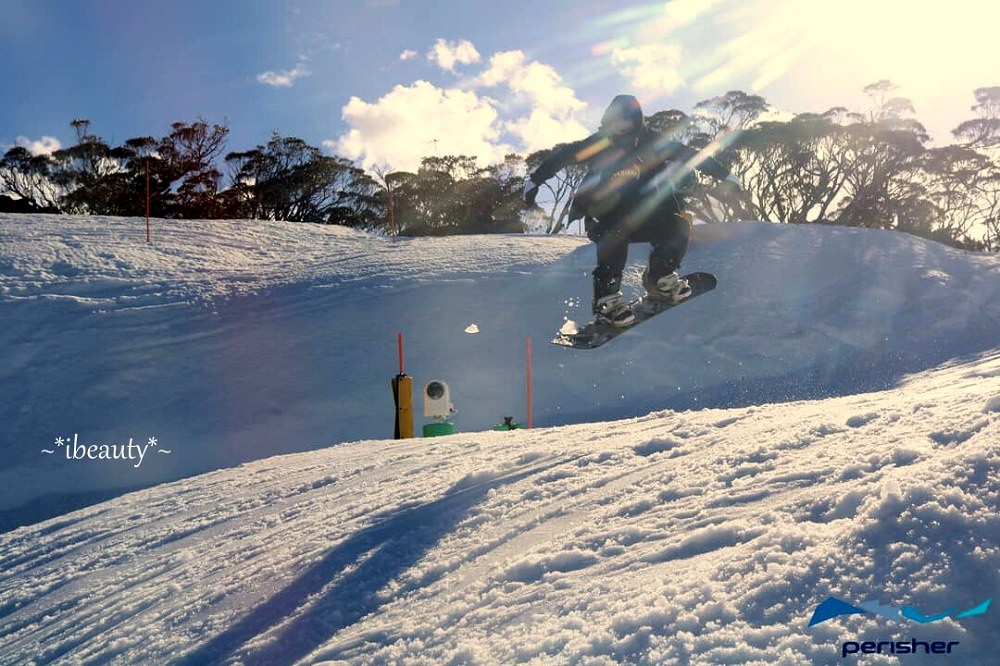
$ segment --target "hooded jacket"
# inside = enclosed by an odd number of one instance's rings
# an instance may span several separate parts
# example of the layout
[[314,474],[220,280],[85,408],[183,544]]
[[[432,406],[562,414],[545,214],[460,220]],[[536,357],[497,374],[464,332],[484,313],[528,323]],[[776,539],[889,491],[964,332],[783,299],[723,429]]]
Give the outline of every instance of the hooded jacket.
[[725,179],[731,174],[715,157],[704,155],[666,135],[651,130],[645,126],[638,101],[630,95],[618,95],[602,116],[601,128],[587,138],[557,147],[528,178],[538,186],[569,165],[586,165],[587,172],[575,195],[571,206],[570,219],[574,220],[586,215],[608,223],[625,216],[641,204],[668,205],[680,208],[682,204],[680,197],[696,182],[695,170],[720,179]]

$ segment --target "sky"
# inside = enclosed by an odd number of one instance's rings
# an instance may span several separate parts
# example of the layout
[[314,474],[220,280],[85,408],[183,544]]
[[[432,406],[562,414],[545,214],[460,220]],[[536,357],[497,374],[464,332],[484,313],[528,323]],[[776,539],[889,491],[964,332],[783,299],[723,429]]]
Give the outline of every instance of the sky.
[[821,112],[838,105],[864,113],[871,105],[862,88],[885,78],[896,84],[938,144],[949,144],[953,127],[973,117],[974,89],[999,84],[991,32],[1000,21],[1000,6],[968,0],[919,7],[905,1],[842,0],[827,6],[790,0],[680,0],[649,2],[566,0],[493,2],[392,0],[220,0],[212,2],[5,0],[0,4],[0,66],[9,74],[0,93],[0,150],[19,144],[44,153],[75,142],[72,119],[90,119],[92,132],[114,145],[136,136],[165,136],[174,122],[201,119],[230,126],[228,150],[245,150],[266,143],[274,130],[370,168],[413,169],[425,155],[466,154],[491,164],[512,151],[524,155],[592,132],[609,100],[619,92],[638,95],[648,115],[670,107],[692,112],[695,103],[735,89],[761,95],[780,113]]

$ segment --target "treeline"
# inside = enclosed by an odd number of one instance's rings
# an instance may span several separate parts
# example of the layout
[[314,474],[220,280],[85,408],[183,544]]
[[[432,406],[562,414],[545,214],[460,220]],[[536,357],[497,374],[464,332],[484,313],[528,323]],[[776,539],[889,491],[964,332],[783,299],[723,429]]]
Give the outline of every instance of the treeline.
[[[783,122],[759,122],[741,132],[729,151],[729,160],[751,197],[752,211],[758,218],[790,223],[826,223],[857,227],[896,229],[970,249],[1000,251],[1000,86],[975,90],[974,116],[954,129],[955,144],[930,149],[928,133],[920,123],[910,117],[914,109],[908,100],[892,96],[894,86],[885,80],[864,89],[874,103],[866,115],[836,107],[822,114],[802,114]],[[731,109],[730,99],[723,98],[717,106],[723,111]]]
[[[21,146],[10,149],[0,162],[0,183],[10,192],[43,211],[99,215],[141,216],[149,209],[151,216],[184,219],[254,218],[361,225],[371,213],[378,188],[370,177],[343,158],[324,156],[321,151],[296,138],[274,135],[268,143],[245,152],[231,152],[224,156],[229,127],[203,121],[174,123],[168,136],[133,138],[114,148],[89,131],[89,120],[74,120],[77,144],[50,154],[34,155]],[[219,168],[220,158],[228,173],[228,181]]]
[[[1000,86],[975,90],[974,116],[954,129],[955,144],[931,149],[925,127],[911,117],[914,111],[910,100],[893,96],[894,85],[882,80],[863,89],[872,101],[869,111],[860,114],[838,106],[822,114],[806,113],[780,120],[769,119],[767,103],[762,97],[736,91],[698,103],[691,115],[678,110],[661,111],[645,119],[650,126],[716,156],[739,178],[748,197],[736,202],[714,196],[709,183],[700,184],[688,196],[697,217],[703,220],[756,219],[782,223],[813,223],[900,230],[966,249],[1000,251]],[[571,198],[583,175],[579,169],[567,169],[547,184],[554,206],[545,213],[545,229],[556,232],[565,228]],[[528,157],[529,166],[536,164],[548,151]]]
[[76,132],[76,145],[47,154],[35,155],[22,146],[9,149],[0,162],[0,187],[14,197],[6,197],[6,209],[16,212],[58,212],[88,215],[145,216],[181,219],[224,219],[243,218],[331,224],[416,235],[522,231],[520,196],[524,164],[514,157],[512,163],[481,168],[469,157],[426,158],[418,172],[367,173],[345,158],[329,156],[298,138],[274,134],[266,144],[244,152],[224,153],[229,127],[202,121],[174,123],[167,136],[134,138],[114,147],[90,132],[90,121],[77,119],[71,123]]
[[[185,219],[248,218],[335,224],[414,236],[525,231],[559,233],[567,228],[569,203],[584,174],[572,167],[546,183],[545,211],[524,211],[520,198],[524,175],[548,155],[548,149],[525,157],[510,154],[503,163],[482,167],[468,156],[427,157],[416,172],[366,172],[347,159],[328,155],[298,138],[273,135],[267,143],[245,152],[225,152],[228,127],[203,121],[175,123],[167,136],[135,138],[113,147],[91,132],[88,120],[75,120],[76,144],[48,155],[34,155],[24,147],[10,148],[0,162],[0,191],[11,209],[101,215],[142,216],[148,208],[152,216]],[[707,182],[688,196],[697,216],[703,220],[762,219],[783,223],[817,223],[901,230],[969,249],[1000,250],[1000,87],[976,89],[972,117],[954,129],[955,144],[931,149],[926,129],[914,119],[912,103],[893,95],[893,84],[885,80],[865,88],[872,105],[864,114],[839,108],[774,121],[764,98],[736,90],[697,104],[691,114],[672,108],[647,117],[648,125],[717,156],[739,177],[748,196],[743,201],[716,198]]]

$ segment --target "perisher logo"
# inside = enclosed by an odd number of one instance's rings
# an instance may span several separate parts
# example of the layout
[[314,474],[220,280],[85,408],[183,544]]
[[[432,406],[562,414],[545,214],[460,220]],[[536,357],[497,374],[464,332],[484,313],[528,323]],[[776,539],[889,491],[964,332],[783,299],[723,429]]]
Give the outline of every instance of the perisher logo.
[[[871,601],[858,604],[853,604],[834,597],[829,597],[817,606],[809,623],[811,627],[836,617],[847,615],[870,614],[900,623],[913,623],[924,625],[949,619],[958,620],[986,614],[991,604],[992,597],[975,606],[961,611],[954,608],[932,615],[926,615],[912,606],[905,606],[898,608]],[[842,660],[857,654],[919,654],[952,655],[961,644],[957,641],[928,641],[910,638],[906,640],[850,640],[842,643],[840,651]]]
[[838,616],[858,614],[872,614],[898,622],[907,620],[920,624],[925,624],[941,621],[949,618],[960,619],[986,614],[993,598],[987,599],[975,607],[959,612],[953,609],[934,615],[925,615],[911,606],[905,606],[900,609],[871,601],[856,605],[841,600],[834,597],[829,597],[816,608],[809,623],[810,627]]

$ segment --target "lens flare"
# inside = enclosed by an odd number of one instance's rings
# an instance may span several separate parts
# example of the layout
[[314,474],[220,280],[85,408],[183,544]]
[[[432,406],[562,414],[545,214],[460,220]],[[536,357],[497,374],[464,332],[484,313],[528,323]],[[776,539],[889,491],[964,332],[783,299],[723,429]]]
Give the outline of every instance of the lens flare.
[[[619,89],[623,79],[644,103],[683,92],[712,97],[733,88],[761,94],[786,86],[803,87],[822,79],[826,85],[858,91],[875,80],[890,79],[909,92],[921,92],[951,84],[954,77],[968,79],[987,69],[993,28],[1000,20],[1000,6],[969,0],[954,0],[946,6],[916,9],[911,0],[842,0],[836,3],[812,3],[795,0],[674,0],[667,2],[648,2],[584,18],[574,29],[571,39],[585,43],[592,56],[574,70],[574,81],[615,83]],[[993,73],[979,75],[978,86],[988,85]]]

